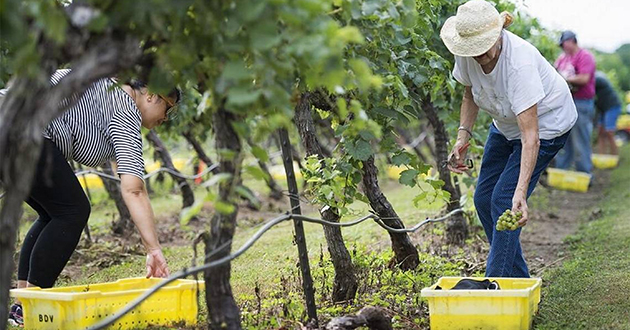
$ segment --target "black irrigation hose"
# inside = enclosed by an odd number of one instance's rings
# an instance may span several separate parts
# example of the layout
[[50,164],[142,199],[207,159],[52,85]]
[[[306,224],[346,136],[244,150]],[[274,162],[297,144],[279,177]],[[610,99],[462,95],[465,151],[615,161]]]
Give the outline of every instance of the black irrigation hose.
[[[218,164],[214,164],[208,167],[202,172],[195,175],[186,175],[173,170],[169,168],[160,168],[157,170],[147,174],[143,176],[143,179],[148,179],[156,175],[161,172],[167,172],[174,176],[189,180],[194,180],[205,175],[219,166]],[[109,179],[111,180],[120,182],[120,178],[118,177],[94,170],[84,170],[75,172],[75,176],[80,176],[88,174],[95,174],[103,178]],[[5,196],[6,192],[2,192],[0,195],[0,200]]]
[[268,222],[261,228],[245,243],[236,252],[232,254],[206,264],[188,269],[185,268],[167,278],[162,282],[148,290],[128,304],[122,309],[91,327],[86,330],[96,330],[103,329],[110,325],[123,316],[128,313],[153,294],[163,287],[176,280],[224,264],[240,256],[252,246],[263,234],[274,226],[284,221],[293,219],[337,227],[347,227],[356,225],[368,219],[374,219],[380,226],[389,231],[399,233],[416,231],[421,227],[430,222],[444,221],[455,214],[464,212],[461,208],[452,211],[442,217],[434,219],[426,219],[413,227],[408,229],[399,229],[390,227],[384,224],[380,218],[374,214],[370,214],[353,221],[336,223],[316,218],[311,218],[306,216],[290,214],[286,214],[273,219]]
[[[405,228],[399,229],[390,227],[384,224],[382,220],[388,218],[375,218],[375,220],[380,226],[389,231],[395,233],[409,233],[417,231],[421,227],[431,222],[438,222],[443,221],[447,219],[456,214],[464,213],[463,209],[458,208],[439,218],[433,219],[428,218],[421,222],[410,228]],[[398,218],[392,218],[395,219],[400,219]]]
[[[183,174],[173,170],[169,168],[160,168],[154,171],[143,176],[143,179],[148,179],[156,175],[161,172],[167,172],[173,175],[181,178],[190,180],[194,180],[205,175],[219,166],[218,164],[214,164],[208,167],[202,172],[192,176]],[[121,181],[118,177],[114,176],[94,170],[85,170],[74,173],[77,176],[89,174],[95,174],[101,177],[116,181]]]

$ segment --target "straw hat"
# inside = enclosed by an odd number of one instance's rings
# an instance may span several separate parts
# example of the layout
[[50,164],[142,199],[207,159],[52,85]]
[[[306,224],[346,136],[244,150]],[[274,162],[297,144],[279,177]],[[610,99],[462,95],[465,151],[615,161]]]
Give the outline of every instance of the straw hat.
[[490,49],[498,39],[506,21],[506,17],[511,20],[509,13],[505,12],[500,14],[491,3],[483,0],[472,0],[458,7],[457,14],[448,18],[441,29],[440,36],[449,51],[455,55],[465,57],[472,57],[481,55]]

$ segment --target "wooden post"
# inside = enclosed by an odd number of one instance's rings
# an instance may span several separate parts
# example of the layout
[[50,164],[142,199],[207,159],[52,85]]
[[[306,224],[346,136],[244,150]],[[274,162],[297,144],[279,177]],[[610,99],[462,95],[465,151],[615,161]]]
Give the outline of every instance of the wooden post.
[[[301,220],[294,219],[295,239],[298,247],[299,263],[301,269],[308,317],[310,322],[317,327],[317,312],[315,303],[313,283],[311,274],[305,237],[303,224]],[[287,130],[285,129],[279,129],[279,137],[282,151],[283,159],[290,198],[291,214],[301,214],[300,203],[298,198],[299,194],[293,168],[293,161],[292,150]]]

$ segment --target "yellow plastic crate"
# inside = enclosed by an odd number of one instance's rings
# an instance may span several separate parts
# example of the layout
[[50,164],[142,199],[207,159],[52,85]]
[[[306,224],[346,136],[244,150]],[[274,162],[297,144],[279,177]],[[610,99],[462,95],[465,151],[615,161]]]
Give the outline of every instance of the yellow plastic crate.
[[92,189],[97,189],[104,188],[103,182],[102,181],[98,175],[94,174],[85,174],[87,175],[82,175],[78,177],[79,182],[81,186],[85,189],[87,188]]
[[[128,278],[114,282],[46,289],[32,288],[11,290],[11,296],[19,298],[23,305],[25,329],[48,330],[85,329],[121,309],[129,302],[150,288],[160,283],[164,279]],[[159,290],[137,307],[114,323],[110,328],[117,329],[128,329],[143,328],[149,325],[167,325],[177,322],[189,325],[197,324],[197,304],[196,291],[204,288],[204,282],[191,280],[176,280]]]
[[[172,161],[175,168],[176,169],[181,172],[185,170],[185,167],[188,161],[188,160],[180,158],[173,158]],[[145,164],[145,170],[149,173],[153,172],[161,168],[162,164],[158,161],[149,164]]]
[[[394,180],[398,181],[402,172],[408,169],[406,166],[404,166],[388,165],[385,170],[388,178]],[[423,179],[426,179],[428,175],[425,173],[420,173],[420,177]]]
[[591,175],[583,172],[571,171],[553,168],[548,168],[548,184],[553,187],[558,189],[575,191],[580,192],[586,192],[590,183]]
[[607,169],[614,168],[618,165],[619,157],[618,155],[600,154],[592,154],[592,160],[594,167],[598,168],[599,169]]
[[616,124],[616,128],[619,130],[630,128],[630,115],[628,114],[624,114],[619,116]]
[[[281,164],[279,165],[275,165],[270,167],[269,170],[271,177],[272,177],[277,180],[286,180],[286,173],[284,167],[285,166]],[[296,178],[297,179],[301,179],[302,175],[301,171],[297,162],[293,162],[294,174]]]
[[[540,300],[540,293],[542,280],[538,278],[487,278],[491,281],[497,280],[501,290],[448,290],[465,277],[441,277],[436,284],[421,291],[421,296],[428,300],[430,320],[430,329],[435,330],[460,330],[479,329],[490,330],[494,329],[509,330],[523,330],[530,329],[533,320],[533,316],[537,313]],[[443,290],[434,290],[438,284]],[[482,280],[486,278],[470,278],[477,280]]]

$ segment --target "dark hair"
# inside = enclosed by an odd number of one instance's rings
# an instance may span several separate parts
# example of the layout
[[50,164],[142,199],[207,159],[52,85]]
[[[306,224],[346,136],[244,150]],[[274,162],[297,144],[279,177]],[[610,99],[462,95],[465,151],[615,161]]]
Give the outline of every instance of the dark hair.
[[[181,100],[182,94],[181,90],[177,88],[174,88],[166,94],[163,94],[163,95],[175,100],[173,104],[176,104]],[[139,90],[147,87],[147,84],[140,80],[135,79],[131,79],[127,84],[133,88],[135,90]]]
[[146,87],[146,83],[145,83],[142,81],[136,79],[132,79],[127,82],[127,84],[130,86],[135,90],[139,90]]
[[175,100],[174,104],[175,104],[179,103],[182,97],[182,93],[180,89],[178,88],[174,88],[167,94],[165,95],[169,97],[169,98],[173,98]]

